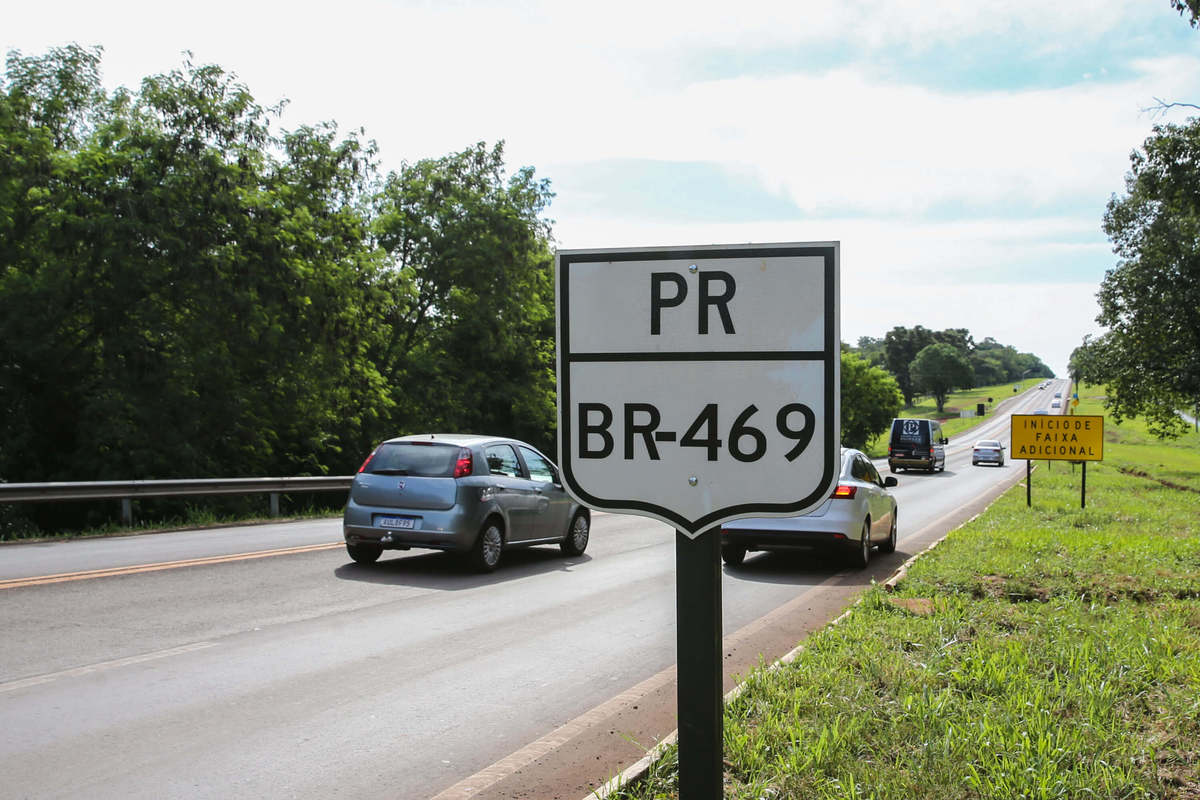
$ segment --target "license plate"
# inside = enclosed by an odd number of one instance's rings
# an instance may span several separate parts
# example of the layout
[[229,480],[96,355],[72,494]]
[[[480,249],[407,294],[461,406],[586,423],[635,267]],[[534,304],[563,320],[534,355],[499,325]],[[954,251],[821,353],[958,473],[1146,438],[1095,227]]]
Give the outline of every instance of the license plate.
[[378,522],[380,527],[392,529],[411,529],[415,528],[416,520],[412,518],[400,517],[379,517]]

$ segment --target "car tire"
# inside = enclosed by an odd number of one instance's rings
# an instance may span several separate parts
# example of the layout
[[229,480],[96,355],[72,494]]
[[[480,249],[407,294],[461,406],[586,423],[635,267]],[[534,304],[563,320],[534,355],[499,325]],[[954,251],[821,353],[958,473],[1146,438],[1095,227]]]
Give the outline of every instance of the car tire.
[[382,547],[378,545],[366,544],[354,544],[346,543],[346,549],[351,559],[358,564],[367,565],[372,564],[378,560],[382,553]]
[[851,555],[850,560],[852,565],[857,568],[864,569],[869,565],[871,548],[870,531],[870,518],[864,519],[860,540],[856,545]]
[[579,511],[573,516],[566,536],[559,545],[564,555],[573,557],[583,555],[588,543],[590,528],[590,518],[584,511]]
[[893,509],[891,524],[888,539],[884,542],[878,546],[880,553],[892,553],[896,550],[898,541],[897,532],[897,511]]
[[495,519],[489,519],[483,525],[470,552],[470,561],[476,571],[485,573],[494,571],[499,563],[503,547],[503,533],[500,523]]
[[721,556],[724,563],[729,566],[740,566],[744,561],[747,551],[745,546],[729,543],[723,543],[721,546]]

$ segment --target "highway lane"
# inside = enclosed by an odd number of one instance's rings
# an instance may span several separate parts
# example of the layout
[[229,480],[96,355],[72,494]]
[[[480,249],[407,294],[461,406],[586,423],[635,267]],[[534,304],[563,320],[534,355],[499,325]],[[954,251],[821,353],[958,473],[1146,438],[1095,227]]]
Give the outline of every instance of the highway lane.
[[[372,569],[352,564],[341,549],[312,550],[273,557],[0,590],[0,769],[8,794],[19,797],[132,797],[329,796],[426,798],[454,787],[629,689],[647,681],[654,683],[611,720],[505,777],[490,776],[479,797],[513,797],[535,785],[556,787],[527,796],[577,798],[673,728],[671,684],[652,681],[674,664],[674,540],[668,527],[631,516],[597,514],[587,555],[567,560],[551,548],[511,553],[493,576],[472,575],[441,554],[416,552],[387,557]],[[742,568],[723,572],[724,622],[732,672],[750,668],[761,653],[771,660],[831,616],[870,578],[881,579],[1000,482],[1024,475],[1020,462],[1000,469],[970,466],[970,442],[989,435],[986,430],[952,442],[945,474],[900,476],[900,549],[863,573],[825,557],[753,554]],[[236,554],[338,541],[338,521],[321,521],[0,549],[0,579]],[[1047,407],[1054,390],[1032,391],[1006,402],[1009,411]],[[593,760],[588,745],[609,753]]]

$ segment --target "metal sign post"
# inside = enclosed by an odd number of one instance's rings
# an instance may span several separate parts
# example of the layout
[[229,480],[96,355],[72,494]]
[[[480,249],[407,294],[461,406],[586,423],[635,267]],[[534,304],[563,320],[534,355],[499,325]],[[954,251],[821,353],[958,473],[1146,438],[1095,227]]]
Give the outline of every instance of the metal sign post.
[[1011,418],[1011,455],[1015,458],[1025,458],[1027,467],[1027,507],[1031,507],[1031,459],[1045,459],[1048,468],[1053,461],[1080,462],[1083,466],[1081,489],[1081,508],[1086,508],[1086,469],[1087,461],[1103,461],[1104,419],[1102,415],[1039,415],[1013,414]]
[[715,528],[693,538],[680,531],[676,531],[677,686],[680,797],[708,800],[721,800],[723,784],[722,605],[721,601],[720,530]]
[[723,791],[720,524],[738,518],[800,515],[824,502],[834,487],[840,462],[840,351],[839,244],[811,243],[559,251],[556,257],[558,448],[564,488],[590,508],[644,515],[663,521],[676,529],[678,685],[681,800],[716,800]]

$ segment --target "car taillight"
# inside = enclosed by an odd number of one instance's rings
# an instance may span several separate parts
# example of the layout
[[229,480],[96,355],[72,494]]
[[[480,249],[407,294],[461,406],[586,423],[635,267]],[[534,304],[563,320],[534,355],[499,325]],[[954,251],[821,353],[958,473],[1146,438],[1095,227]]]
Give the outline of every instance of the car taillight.
[[469,449],[465,448],[460,448],[454,471],[454,477],[457,478],[468,476],[473,472],[473,464],[472,455]]
[[934,456],[935,454],[935,448],[931,447],[929,451],[930,456]]
[[851,485],[839,484],[831,496],[834,499],[851,499],[855,497],[857,489],[857,486]]
[[378,449],[377,448],[369,454],[360,467],[358,471],[359,473],[364,472],[369,464],[376,454]]

